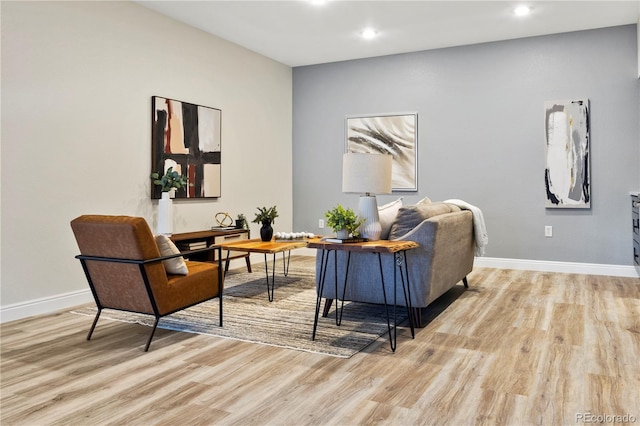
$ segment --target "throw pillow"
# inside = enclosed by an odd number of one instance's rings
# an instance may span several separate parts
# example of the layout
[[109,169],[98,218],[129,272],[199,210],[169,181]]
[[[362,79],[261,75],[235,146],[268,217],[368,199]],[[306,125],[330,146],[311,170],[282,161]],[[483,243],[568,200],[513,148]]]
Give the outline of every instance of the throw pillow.
[[397,213],[403,204],[401,197],[396,200],[379,207],[378,210],[380,223],[382,227],[380,238],[384,240],[388,239],[392,226],[395,221]]
[[407,206],[400,208],[397,215],[396,220],[393,225],[389,237],[391,240],[396,239],[404,235],[413,229],[423,221],[437,215],[453,212],[452,206],[441,202],[435,202],[437,203],[421,204]]
[[[182,256],[162,261],[166,271],[171,274],[188,275],[188,270],[184,258]],[[179,249],[176,246],[166,235],[156,235],[155,240],[161,255],[162,256],[166,256],[180,253]]]
[[422,204],[431,204],[432,202],[430,198],[429,197],[425,197],[417,203],[415,203],[419,205]]

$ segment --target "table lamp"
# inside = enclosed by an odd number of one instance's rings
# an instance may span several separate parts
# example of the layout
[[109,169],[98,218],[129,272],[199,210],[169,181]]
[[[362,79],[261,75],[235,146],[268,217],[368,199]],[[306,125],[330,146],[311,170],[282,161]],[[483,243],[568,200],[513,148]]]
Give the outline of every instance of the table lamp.
[[388,194],[392,192],[392,156],[388,154],[356,153],[344,153],[343,158],[343,168],[342,191],[346,193],[365,193],[359,198],[358,215],[365,220],[359,231],[362,237],[373,241],[379,240],[382,228],[380,223],[377,202],[375,194]]

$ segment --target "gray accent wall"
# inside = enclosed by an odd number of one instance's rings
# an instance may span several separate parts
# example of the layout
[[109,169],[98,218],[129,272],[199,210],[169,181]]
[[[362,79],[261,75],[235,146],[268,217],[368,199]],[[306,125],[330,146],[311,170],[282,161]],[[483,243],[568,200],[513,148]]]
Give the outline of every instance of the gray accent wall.
[[[630,191],[637,191],[640,174],[640,135],[639,124],[640,84],[637,67],[637,25],[609,28],[302,67],[293,68],[293,230],[332,233],[329,229],[318,229],[318,220],[337,203],[357,209],[358,196],[341,192],[342,155],[345,142],[345,117],[361,114],[418,112],[418,191],[378,196],[379,206],[402,196],[406,205],[427,196],[433,200],[458,198],[480,207],[484,212],[489,238],[486,256],[496,258],[631,265]],[[544,164],[544,100],[589,98],[591,114],[591,209],[545,209]],[[553,226],[553,238],[544,237],[545,225]]]

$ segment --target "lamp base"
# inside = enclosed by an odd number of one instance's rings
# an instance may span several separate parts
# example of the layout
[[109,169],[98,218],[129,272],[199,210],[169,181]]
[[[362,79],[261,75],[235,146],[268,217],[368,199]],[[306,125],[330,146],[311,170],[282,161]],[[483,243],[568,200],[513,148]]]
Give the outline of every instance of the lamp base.
[[360,196],[358,209],[360,217],[365,219],[365,221],[360,228],[360,233],[363,238],[366,238],[371,241],[375,241],[380,239],[382,228],[379,220],[379,216],[377,204],[377,200],[375,196],[364,195]]

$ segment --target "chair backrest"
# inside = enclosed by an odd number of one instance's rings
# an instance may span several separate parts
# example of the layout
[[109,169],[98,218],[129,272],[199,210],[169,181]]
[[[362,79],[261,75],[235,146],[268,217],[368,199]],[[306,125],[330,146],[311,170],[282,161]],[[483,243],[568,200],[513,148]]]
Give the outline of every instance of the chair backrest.
[[[152,233],[145,219],[140,217],[95,215],[85,215],[72,220],[71,226],[82,255],[133,260],[145,260],[161,257]],[[147,313],[154,313],[152,302],[144,281],[139,265],[122,263],[86,260],[86,264],[96,301],[99,306]],[[161,262],[144,265],[151,288],[168,285],[166,272]]]

